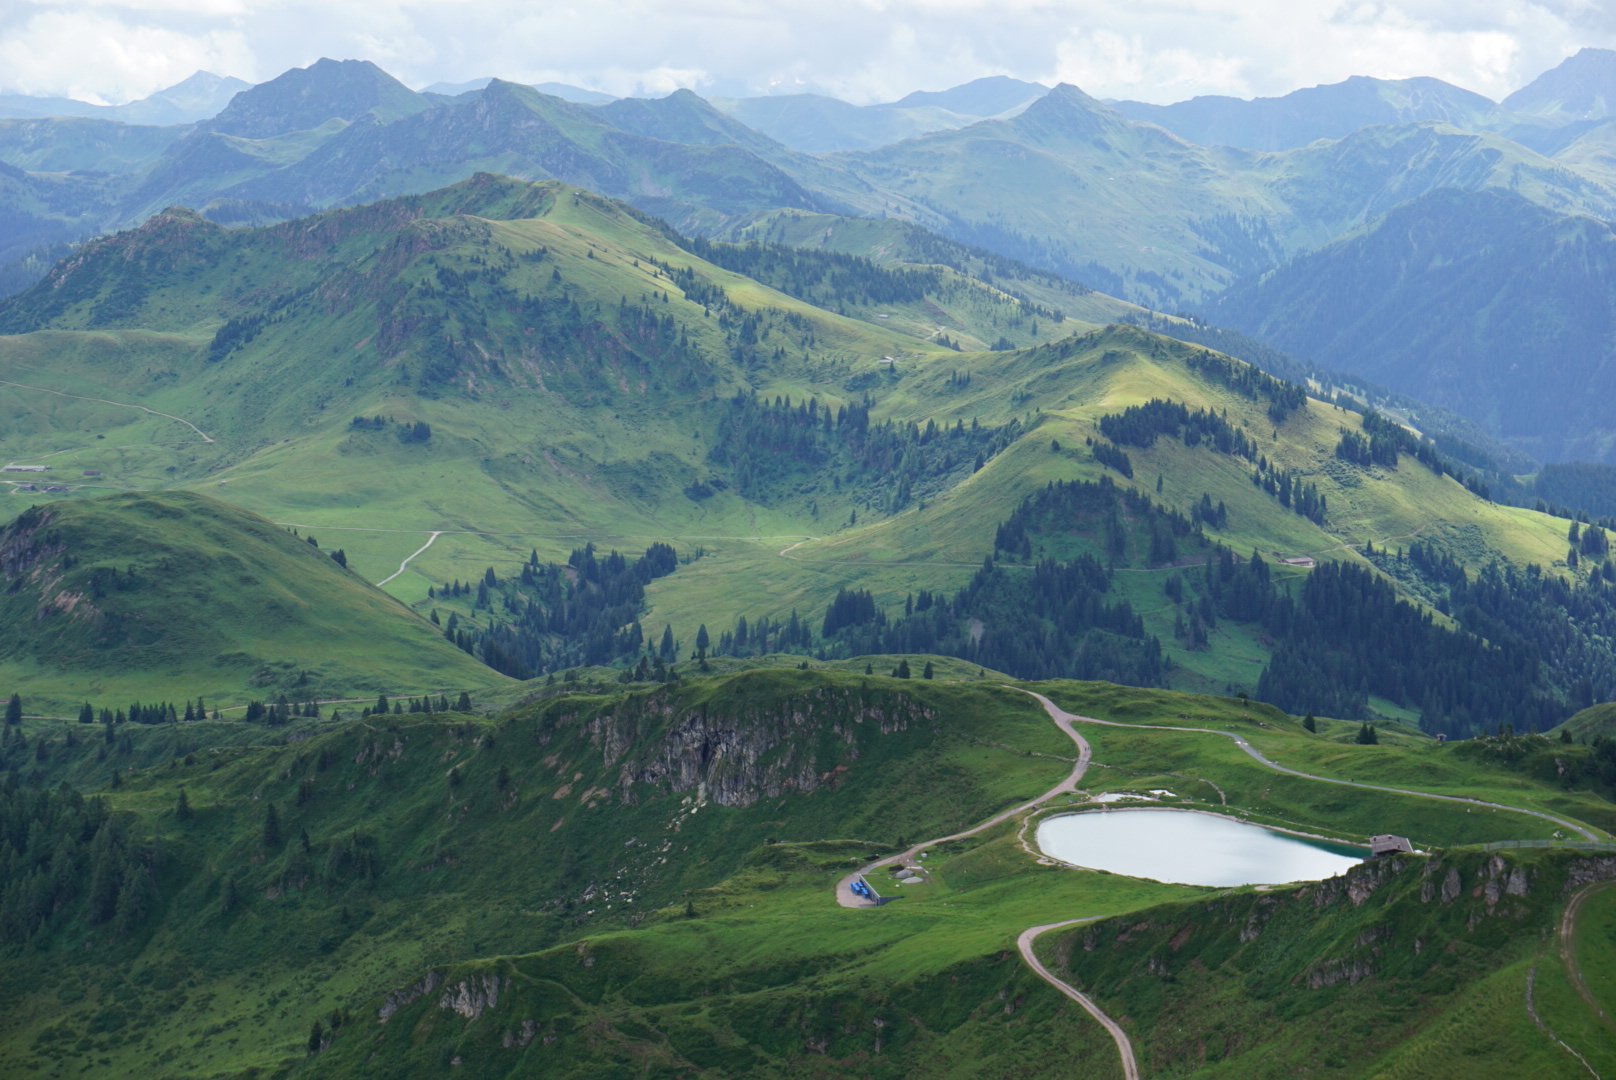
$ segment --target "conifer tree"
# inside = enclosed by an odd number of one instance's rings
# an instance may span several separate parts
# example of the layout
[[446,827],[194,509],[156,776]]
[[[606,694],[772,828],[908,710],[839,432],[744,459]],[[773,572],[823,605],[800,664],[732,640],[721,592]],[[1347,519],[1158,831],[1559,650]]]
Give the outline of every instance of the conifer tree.
[[932,680],[934,677],[934,670],[932,662],[928,660],[923,668],[922,678],[926,680]]
[[1378,745],[1378,734],[1375,727],[1367,722],[1364,722],[1356,736],[1355,741],[1361,745]]
[[175,819],[181,823],[188,822],[193,817],[193,811],[189,804],[185,788],[181,786],[179,790],[175,810]]
[[372,709],[373,714],[382,715],[388,714],[391,709],[386,693],[381,693]]
[[1316,733],[1317,729],[1317,724],[1313,713],[1309,711],[1304,718],[1302,723],[1305,730],[1311,733]]
[[262,834],[262,841],[264,849],[272,851],[279,848],[282,841],[280,820],[276,805],[272,802],[267,805]]
[[902,679],[909,679],[911,676],[910,668],[906,659],[902,659],[893,672],[893,676]]
[[78,720],[79,723],[89,724],[95,722],[95,713],[93,708],[87,701],[82,707],[79,713]]
[[21,699],[19,694],[13,693],[8,700],[5,717],[5,723],[9,725],[17,725],[21,723],[23,716]]
[[471,712],[473,707],[471,698],[468,691],[461,691],[454,711],[466,713]]

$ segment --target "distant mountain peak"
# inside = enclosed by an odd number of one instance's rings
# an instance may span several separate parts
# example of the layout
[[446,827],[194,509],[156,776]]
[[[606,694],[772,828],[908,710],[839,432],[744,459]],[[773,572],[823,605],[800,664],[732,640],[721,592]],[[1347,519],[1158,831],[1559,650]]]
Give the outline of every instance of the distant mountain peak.
[[1439,121],[1475,131],[1496,119],[1498,108],[1490,99],[1432,77],[1391,80],[1353,75],[1340,82],[1298,89],[1279,97],[1244,99],[1219,95],[1202,96],[1165,106],[1133,101],[1113,101],[1114,108],[1131,119],[1156,124],[1195,144],[1226,145],[1271,152],[1302,147],[1320,139],[1341,139],[1365,127]]
[[1048,88],[1039,83],[1027,82],[1002,75],[981,78],[941,91],[915,91],[883,108],[939,108],[967,116],[992,117],[1024,107],[1047,92]]
[[202,125],[203,129],[255,140],[315,128],[333,118],[352,122],[368,115],[387,122],[431,107],[432,101],[418,94],[370,61],[321,59],[306,68],[295,68],[236,95],[217,117]]
[[1584,48],[1504,99],[1503,107],[1513,112],[1542,117],[1561,123],[1601,119],[1616,115],[1616,51],[1598,48]]

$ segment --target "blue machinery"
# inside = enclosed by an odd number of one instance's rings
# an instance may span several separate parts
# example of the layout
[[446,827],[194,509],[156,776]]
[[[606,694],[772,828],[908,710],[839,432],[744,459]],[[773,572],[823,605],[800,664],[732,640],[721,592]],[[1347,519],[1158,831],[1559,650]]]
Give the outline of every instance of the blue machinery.
[[871,902],[875,906],[880,906],[893,900],[898,897],[883,897],[876,893],[863,876],[859,876],[852,882],[850,889],[856,895]]

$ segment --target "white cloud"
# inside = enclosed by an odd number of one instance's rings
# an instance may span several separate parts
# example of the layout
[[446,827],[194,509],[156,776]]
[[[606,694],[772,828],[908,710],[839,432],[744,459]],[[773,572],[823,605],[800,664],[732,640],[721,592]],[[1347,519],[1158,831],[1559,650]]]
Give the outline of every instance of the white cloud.
[[173,84],[201,69],[225,73],[253,70],[254,60],[243,33],[223,26],[207,26],[188,31],[124,19],[123,14],[87,10],[34,12],[25,22],[0,30],[0,71],[9,91],[34,94],[67,96],[99,103],[119,103]]
[[663,93],[684,85],[709,93],[760,93],[770,88],[821,89],[859,102],[890,100],[915,89],[940,89],[989,74],[1075,82],[1097,96],[1169,101],[1200,93],[1270,95],[1358,74],[1392,77],[1432,74],[1498,99],[1583,45],[1616,46],[1616,15],[1604,0],[686,0],[570,0],[538,5],[522,0],[14,0],[0,6],[0,89],[120,100],[151,92],[199,69],[262,79],[323,56],[372,59],[413,86],[493,75],[525,81],[565,81],[618,93]]

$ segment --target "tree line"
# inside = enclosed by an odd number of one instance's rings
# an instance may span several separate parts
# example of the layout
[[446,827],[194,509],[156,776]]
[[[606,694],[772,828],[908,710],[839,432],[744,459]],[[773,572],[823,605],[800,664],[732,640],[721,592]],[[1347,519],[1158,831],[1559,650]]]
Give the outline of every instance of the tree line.
[[88,929],[105,928],[121,938],[145,921],[157,899],[152,848],[131,834],[132,815],[112,813],[102,798],[86,798],[65,784],[54,790],[28,790],[13,778],[0,787],[0,944],[13,946],[43,940],[59,928],[76,924]]
[[[571,552],[567,564],[540,563],[535,550],[516,578],[500,578],[490,566],[478,583],[473,613],[484,613],[484,623],[462,622],[456,611],[443,624],[434,608],[429,618],[442,625],[445,638],[494,669],[520,679],[579,666],[604,665],[638,653],[646,642],[639,618],[645,607],[645,585],[676,570],[679,556],[669,544],[655,543],[633,562],[615,550],[601,558],[592,542]],[[443,595],[459,595],[470,589],[457,582],[443,586]],[[435,586],[428,598],[440,595]]]
[[822,407],[814,397],[793,404],[788,396],[771,399],[743,389],[731,398],[719,421],[709,460],[728,469],[739,495],[766,504],[794,495],[847,491],[862,507],[896,514],[915,500],[946,489],[962,476],[979,468],[1018,438],[1023,428],[1017,419],[993,428],[957,420],[953,426],[911,422],[871,422],[869,401]]

